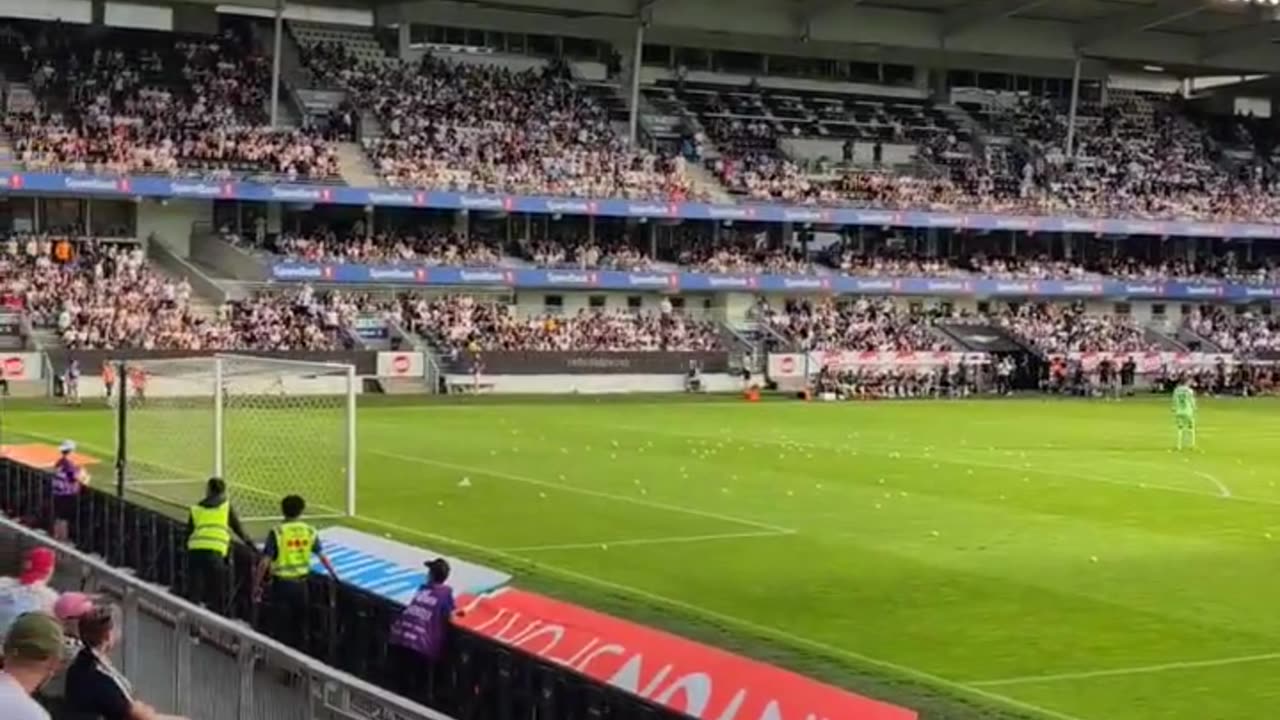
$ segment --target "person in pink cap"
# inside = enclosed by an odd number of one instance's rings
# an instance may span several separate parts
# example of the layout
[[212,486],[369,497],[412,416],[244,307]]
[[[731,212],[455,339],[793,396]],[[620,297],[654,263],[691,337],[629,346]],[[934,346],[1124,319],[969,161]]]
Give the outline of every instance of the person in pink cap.
[[44,547],[37,547],[27,552],[21,574],[16,578],[0,578],[0,638],[4,637],[10,625],[20,616],[29,612],[41,612],[52,615],[58,598],[58,593],[47,585],[56,568],[56,557],[53,551]]

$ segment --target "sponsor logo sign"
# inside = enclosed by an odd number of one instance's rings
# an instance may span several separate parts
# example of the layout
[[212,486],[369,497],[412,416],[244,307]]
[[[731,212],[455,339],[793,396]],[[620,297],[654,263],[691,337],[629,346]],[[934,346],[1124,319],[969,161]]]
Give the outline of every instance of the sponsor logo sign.
[[[444,556],[451,565],[450,583],[459,595],[474,595],[494,591],[510,582],[511,575],[459,559],[340,526],[331,526],[321,530],[319,534],[323,547],[342,580],[362,589],[405,605],[426,579],[425,561]],[[318,561],[313,560],[312,572],[324,572]]]
[[399,377],[422,377],[424,373],[424,361],[420,352],[379,352],[377,359],[377,376],[394,378]]
[[42,365],[39,353],[12,353],[0,355],[0,367],[3,371],[3,376],[10,380],[37,380],[41,378],[41,369]]
[[456,623],[508,646],[571,669],[699,720],[915,720],[915,711],[856,695],[793,673],[685,639],[531,593],[511,588],[474,600]]

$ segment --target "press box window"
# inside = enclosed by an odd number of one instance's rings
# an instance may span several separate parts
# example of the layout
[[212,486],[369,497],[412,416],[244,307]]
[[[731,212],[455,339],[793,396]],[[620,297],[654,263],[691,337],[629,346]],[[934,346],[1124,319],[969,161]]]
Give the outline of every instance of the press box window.
[[563,296],[559,295],[546,295],[544,298],[545,311],[551,314],[561,314],[563,310]]
[[588,304],[591,309],[602,309],[606,307],[606,297],[602,295],[591,295],[588,299]]
[[641,296],[636,296],[628,296],[626,300],[628,309],[635,311],[642,309],[643,305],[643,300]]

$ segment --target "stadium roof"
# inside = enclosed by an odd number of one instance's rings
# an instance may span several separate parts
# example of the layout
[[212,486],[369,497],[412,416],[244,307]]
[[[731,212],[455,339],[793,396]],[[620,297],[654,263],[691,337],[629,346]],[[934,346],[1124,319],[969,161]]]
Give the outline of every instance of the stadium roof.
[[948,68],[1029,73],[1062,73],[1079,55],[1097,72],[1101,63],[1156,64],[1171,73],[1190,75],[1280,72],[1280,55],[1274,43],[1280,39],[1280,8],[1227,0],[486,0],[416,0],[412,2],[373,0],[380,25],[409,21],[502,30],[601,37],[629,37],[639,14],[648,22],[647,43],[903,63]]

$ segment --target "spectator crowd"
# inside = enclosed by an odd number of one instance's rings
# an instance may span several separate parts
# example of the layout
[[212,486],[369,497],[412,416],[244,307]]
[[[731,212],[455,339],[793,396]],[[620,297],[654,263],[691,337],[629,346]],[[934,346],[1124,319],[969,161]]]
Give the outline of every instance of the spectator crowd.
[[718,326],[713,322],[698,321],[667,307],[657,312],[631,312],[601,309],[585,309],[573,314],[538,314],[520,317],[510,305],[464,294],[432,298],[412,296],[403,297],[404,315],[414,331],[433,340],[437,345],[458,356],[467,353],[522,350],[545,351],[707,351],[722,349]]
[[300,130],[273,130],[266,126],[270,65],[253,47],[240,28],[229,28],[214,38],[132,31],[100,36],[65,26],[55,35],[48,35],[49,27],[31,31],[41,37],[21,48],[16,62],[26,72],[37,103],[29,111],[6,114],[4,130],[12,139],[15,159],[31,168],[85,172],[187,174],[217,178],[266,173],[289,180],[321,180],[338,176],[336,151],[317,134]]

